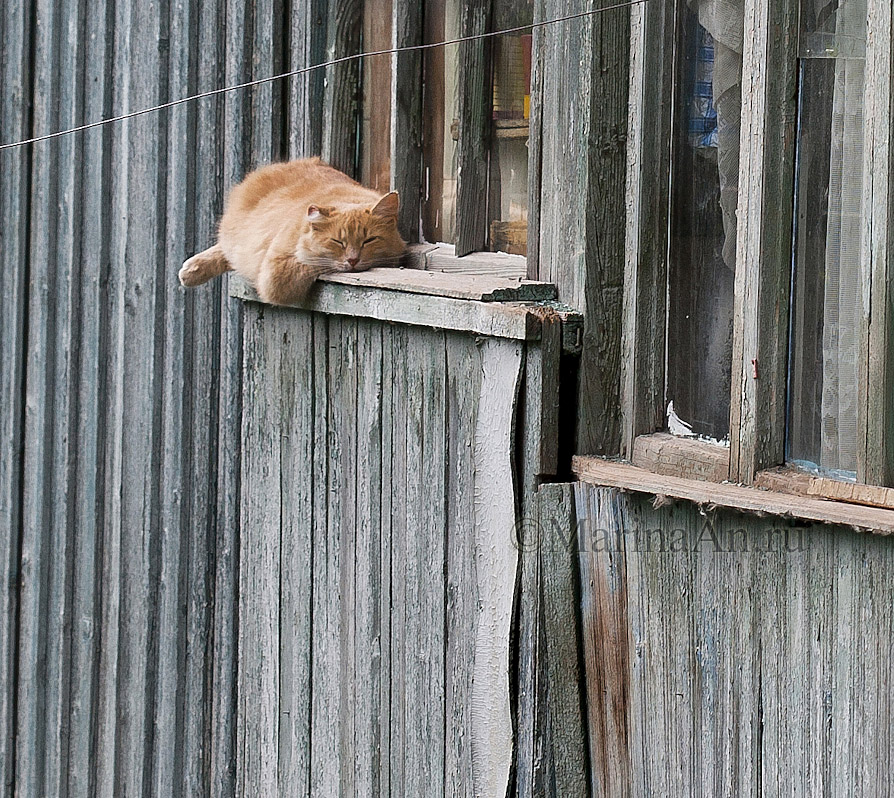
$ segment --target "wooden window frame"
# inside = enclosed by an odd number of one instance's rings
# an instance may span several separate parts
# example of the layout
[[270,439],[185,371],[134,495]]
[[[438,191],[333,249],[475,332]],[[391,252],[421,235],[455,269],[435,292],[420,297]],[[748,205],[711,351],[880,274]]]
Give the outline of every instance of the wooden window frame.
[[[742,121],[740,167],[728,480],[751,485],[760,472],[785,464],[786,407],[795,149],[796,143],[799,0],[745,0]],[[622,456],[632,458],[637,437],[664,429],[666,318],[673,56],[677,3],[647,3],[631,8],[631,58],[627,197],[627,237],[622,344]],[[890,0],[869,0],[866,65],[863,221],[861,248],[864,271],[857,482],[881,486],[894,486],[894,182],[892,126],[894,120],[894,23]]]

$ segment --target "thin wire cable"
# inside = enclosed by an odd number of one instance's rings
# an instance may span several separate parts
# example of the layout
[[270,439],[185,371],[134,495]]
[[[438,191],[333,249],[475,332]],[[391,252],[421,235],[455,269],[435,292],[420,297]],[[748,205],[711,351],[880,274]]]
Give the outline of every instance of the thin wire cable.
[[644,4],[650,0],[630,0],[609,6],[503,30],[471,35],[445,41],[366,52],[340,57],[330,61],[226,87],[218,88],[143,109],[32,138],[0,145],[0,151],[50,140],[90,129],[152,113],[202,99],[257,86],[355,60],[374,56],[423,50],[452,45],[525,31],[591,16],[613,10]]

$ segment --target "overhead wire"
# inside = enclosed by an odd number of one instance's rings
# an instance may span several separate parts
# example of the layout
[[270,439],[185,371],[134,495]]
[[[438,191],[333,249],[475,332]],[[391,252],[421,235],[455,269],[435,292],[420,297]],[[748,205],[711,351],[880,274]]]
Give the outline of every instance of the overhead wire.
[[324,62],[241,83],[209,90],[138,110],[76,126],[71,128],[0,145],[0,151],[42,142],[179,106],[188,103],[293,77],[356,60],[377,56],[432,49],[500,36],[514,34],[595,15],[614,10],[644,4],[650,0],[628,0],[608,6],[501,30],[469,35],[443,41],[385,49],[347,55]]

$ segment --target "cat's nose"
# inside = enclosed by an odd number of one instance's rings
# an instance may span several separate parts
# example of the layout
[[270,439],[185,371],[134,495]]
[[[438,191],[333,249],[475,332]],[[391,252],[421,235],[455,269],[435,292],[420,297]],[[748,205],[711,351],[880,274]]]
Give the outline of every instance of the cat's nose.
[[354,267],[359,262],[359,258],[357,257],[350,257],[346,259],[346,261],[350,267]]

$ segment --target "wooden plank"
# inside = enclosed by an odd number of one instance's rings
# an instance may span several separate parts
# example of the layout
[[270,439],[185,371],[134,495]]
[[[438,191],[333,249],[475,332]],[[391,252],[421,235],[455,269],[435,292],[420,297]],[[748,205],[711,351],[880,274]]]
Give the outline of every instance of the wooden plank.
[[675,5],[671,3],[648,4],[631,7],[630,94],[628,126],[627,179],[626,261],[624,272],[624,314],[622,336],[622,387],[621,392],[622,434],[621,455],[630,458],[636,437],[664,428],[664,387],[668,230],[673,67]]
[[[539,319],[525,305],[509,303],[486,303],[448,298],[407,294],[394,291],[371,291],[367,288],[329,284],[321,284],[313,290],[303,304],[293,306],[324,313],[381,320],[421,326],[478,333],[487,336],[529,340],[537,340],[540,330]],[[258,301],[256,293],[245,281],[232,276],[229,283],[231,296],[248,301]]]
[[[542,75],[542,114],[551,124],[542,126],[539,230],[538,279],[556,284],[563,301],[581,309],[585,320],[578,392],[579,407],[576,452],[616,454],[620,443],[619,395],[621,359],[621,329],[626,215],[625,198],[628,91],[629,10],[619,9],[548,27],[544,33],[537,68]],[[548,0],[544,6],[544,16],[557,17],[580,10],[569,0]],[[611,5],[601,0],[594,7]]]
[[[74,539],[72,550],[72,626],[68,761],[86,763],[84,767],[67,767],[67,794],[74,797],[87,796],[96,785],[97,698],[100,644],[103,634],[100,609],[102,563],[101,544],[105,510],[103,500],[106,393],[106,312],[109,303],[104,279],[108,272],[110,208],[109,135],[103,130],[85,131],[77,157],[82,163],[82,181],[76,203],[81,238],[72,253],[73,263],[77,264],[77,372],[73,388],[77,393],[75,444],[79,453],[72,520]],[[111,48],[106,33],[109,23],[108,4],[91,1],[82,6],[82,28],[96,33],[86,39],[82,52],[82,116],[86,119],[100,119],[110,107]]]
[[[423,54],[419,50],[393,54],[391,61],[392,91],[390,134],[391,166],[391,188],[400,194],[399,228],[407,241],[414,242],[420,240],[420,227],[422,192],[422,131],[423,127],[422,110],[423,87],[422,76]],[[412,47],[423,43],[423,5],[412,0],[392,0],[392,48]]]
[[[544,67],[546,63],[546,29],[542,26],[532,29],[530,92],[530,114],[528,122],[528,208],[525,276],[536,280],[540,272],[541,185],[542,181],[543,109],[545,102],[543,95]],[[534,0],[532,20],[536,25],[545,19],[547,0]]]
[[864,507],[784,494],[731,484],[714,484],[668,476],[656,475],[631,465],[589,457],[574,457],[573,471],[581,480],[596,484],[622,488],[628,490],[690,501],[700,505],[726,507],[764,515],[775,515],[851,527],[857,530],[875,532],[886,535],[894,533],[894,512],[872,507]]
[[641,435],[635,439],[631,458],[634,466],[659,474],[715,482],[725,481],[729,473],[729,448],[722,445],[672,435],[668,433],[655,433],[650,435]]
[[354,405],[356,416],[354,482],[356,538],[353,557],[355,561],[353,684],[365,686],[355,694],[353,706],[348,709],[354,713],[354,783],[356,796],[378,796],[382,794],[380,741],[389,724],[383,723],[381,679],[382,652],[381,643],[382,611],[388,606],[382,599],[382,478],[383,374],[382,323],[370,320],[358,320],[356,324],[357,346],[357,385]]
[[[463,76],[463,87],[458,96],[459,127],[457,149],[456,254],[462,256],[476,250],[486,250],[488,236],[486,207],[488,178],[489,133],[491,112],[492,90],[490,73],[491,45],[489,39],[478,39],[458,44],[457,74]],[[463,0],[460,7],[460,36],[467,37],[485,33],[489,28],[492,0]]]
[[315,449],[314,357],[313,317],[306,313],[287,312],[276,344],[281,362],[281,381],[278,387],[276,411],[281,419],[279,492],[282,516],[280,541],[279,612],[280,690],[278,712],[279,759],[277,769],[278,794],[310,795],[310,736],[312,628],[314,499],[316,491],[325,492],[326,486],[315,483],[313,465]]
[[241,532],[239,566],[239,633],[237,744],[237,796],[278,795],[280,667],[280,602],[282,505],[280,488],[281,482],[282,394],[283,379],[280,345],[289,317],[280,309],[260,308],[246,313],[244,340],[246,362],[252,363],[252,369],[246,371],[243,384],[242,469]]
[[508,278],[515,280],[525,280],[527,276],[527,262],[525,257],[499,252],[472,252],[457,258],[456,247],[452,244],[439,243],[410,246],[406,258],[408,264],[414,268],[438,272],[462,274],[478,274]]
[[861,259],[863,265],[861,343],[861,373],[858,420],[858,480],[879,485],[894,486],[894,344],[891,331],[894,327],[894,290],[891,283],[894,266],[894,220],[892,216],[892,196],[894,192],[894,141],[891,136],[892,116],[894,112],[894,20],[890,3],[871,0],[868,4],[868,18],[864,123],[864,190],[862,214]]
[[[25,325],[26,321],[28,258],[29,247],[27,221],[30,211],[30,151],[25,148],[0,151],[0,168],[4,177],[0,184],[0,216],[4,221],[3,245],[0,249],[0,293],[8,306],[0,323],[0,358],[5,365],[0,374],[0,527],[6,532],[0,536],[0,567],[9,580],[0,593],[0,758],[0,794],[11,797],[15,776],[16,714],[16,650],[20,573],[20,537],[22,533],[22,483],[25,401],[23,388],[26,353]],[[32,14],[24,6],[6,4],[0,11],[0,77],[7,88],[0,97],[0,141],[5,143],[27,138],[31,128],[28,103],[24,99],[31,94],[30,76],[34,74],[28,43],[31,39]]]
[[730,478],[749,484],[757,471],[784,463],[785,410],[794,168],[798,30],[798,3],[793,0],[778,3],[765,0],[749,0],[745,5],[741,139],[749,145],[742,150],[740,162],[730,428]]
[[520,689],[519,726],[528,725],[528,746],[518,754],[519,795],[584,796],[588,794],[585,742],[587,736],[585,720],[582,713],[582,675],[579,670],[580,639],[578,623],[568,623],[578,607],[576,568],[577,560],[573,493],[571,484],[542,486],[536,497],[530,522],[522,525],[527,537],[521,541],[523,590],[520,602],[529,627],[529,634],[520,640],[520,684],[526,684],[528,694],[523,702]]
[[[65,253],[60,257],[70,227],[59,206],[70,205],[65,167],[71,143],[49,142],[34,151],[32,163],[27,341],[25,373],[24,462],[21,488],[22,514],[19,613],[17,717],[14,792],[58,794],[64,771],[60,749],[63,719],[62,708],[67,699],[66,629],[70,627],[70,599],[66,588],[65,557],[69,544],[67,517],[70,484],[67,478],[69,401],[67,355],[71,348],[69,308],[65,300],[70,270]],[[34,9],[33,125],[51,129],[72,113],[73,100],[66,77],[58,73],[60,54],[52,52],[71,9],[63,4],[37,4]]]
[[318,279],[323,283],[368,287],[380,289],[487,302],[547,301],[557,299],[556,287],[547,283],[481,275],[459,275],[413,269],[374,268],[364,272],[325,274]]
[[409,548],[406,543],[415,532],[409,523],[409,496],[411,429],[407,421],[410,411],[409,371],[411,364],[407,354],[411,348],[411,329],[405,326],[391,327],[391,364],[392,382],[391,405],[391,506],[389,560],[390,603],[389,690],[390,727],[389,744],[390,759],[386,766],[392,795],[405,795],[407,746],[409,732],[407,728],[407,714],[412,710],[407,701],[408,677],[406,664],[412,648],[405,632],[408,622],[408,590]]
[[432,779],[431,774],[443,774],[445,766],[445,565],[445,520],[446,402],[444,334],[438,331],[411,331],[407,380],[407,460],[406,517],[407,521],[405,609],[404,688],[404,726],[406,751],[404,757],[404,794],[445,795],[443,778]]
[[[357,59],[325,68],[322,143],[322,159],[350,176],[355,176],[358,165],[356,161],[356,150],[360,108],[359,87],[360,65]],[[327,62],[360,52],[363,13],[361,0],[327,0]]]
[[[288,153],[289,158],[308,157],[322,152],[323,113],[307,111],[323,108],[325,69],[316,69],[288,79],[287,87],[288,97],[288,115],[287,128],[289,132]],[[326,61],[326,27],[323,22],[327,15],[326,8],[328,0],[295,0],[291,5],[290,13],[289,48],[289,69],[306,68]]]
[[[628,613],[627,562],[621,539],[622,531],[629,528],[629,520],[623,512],[623,502],[614,501],[610,491],[594,490],[591,486],[578,484],[572,493],[571,486],[563,486],[563,493],[553,499],[552,525],[541,522],[541,532],[550,537],[542,545],[555,562],[566,546],[566,557],[577,555],[580,578],[581,639],[583,656],[592,794],[596,796],[629,796],[633,793],[630,755],[631,659]],[[573,698],[570,681],[566,688],[568,702]],[[565,588],[564,601],[573,585]],[[549,579],[548,570],[544,564],[544,573]]]
[[445,702],[446,730],[444,773],[444,794],[458,798],[472,798],[476,795],[472,766],[472,753],[469,741],[472,709],[473,669],[469,666],[474,660],[478,618],[478,582],[474,552],[475,541],[468,531],[474,528],[474,437],[476,428],[482,369],[481,351],[468,336],[452,332],[446,334],[447,471],[446,478],[446,665]]
[[512,755],[513,739],[508,678],[509,670],[509,639],[518,555],[513,539],[515,528],[515,499],[508,486],[513,485],[512,468],[513,426],[522,367],[522,349],[519,343],[487,339],[481,343],[482,379],[473,449],[474,461],[475,565],[478,584],[488,586],[480,593],[473,670],[471,729],[472,768],[476,793],[487,795],[504,795],[507,789]]

